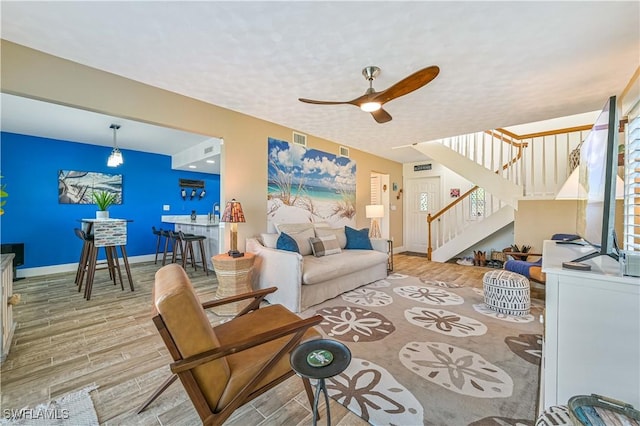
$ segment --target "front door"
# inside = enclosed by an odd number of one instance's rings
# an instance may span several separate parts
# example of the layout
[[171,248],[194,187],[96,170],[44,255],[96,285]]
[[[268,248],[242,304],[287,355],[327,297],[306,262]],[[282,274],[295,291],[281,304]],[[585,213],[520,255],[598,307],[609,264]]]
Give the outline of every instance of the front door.
[[[428,177],[426,178],[408,179],[406,223],[407,227],[405,242],[407,250],[412,252],[427,253],[427,240],[428,236],[427,215],[429,213],[433,214],[440,209],[440,177]],[[436,241],[439,235],[439,230],[438,221],[432,222],[432,245]]]

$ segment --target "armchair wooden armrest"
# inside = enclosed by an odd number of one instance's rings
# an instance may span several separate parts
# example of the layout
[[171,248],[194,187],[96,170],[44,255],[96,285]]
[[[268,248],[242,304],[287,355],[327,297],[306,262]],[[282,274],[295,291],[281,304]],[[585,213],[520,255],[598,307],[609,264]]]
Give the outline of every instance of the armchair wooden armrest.
[[324,319],[319,314],[315,316],[282,326],[272,330],[251,336],[246,338],[242,338],[235,342],[223,345],[212,350],[200,353],[172,363],[170,366],[171,371],[175,374],[192,369],[202,364],[231,354],[238,353],[262,344],[293,334],[292,337],[282,349],[281,352],[286,352],[294,347],[308,329],[319,324]]
[[278,287],[271,287],[264,289],[240,294],[220,299],[216,299],[201,303],[204,310],[243,300],[253,298],[255,299],[244,309],[235,316],[237,317],[246,314],[246,313],[259,308],[260,304],[267,295],[276,291]]

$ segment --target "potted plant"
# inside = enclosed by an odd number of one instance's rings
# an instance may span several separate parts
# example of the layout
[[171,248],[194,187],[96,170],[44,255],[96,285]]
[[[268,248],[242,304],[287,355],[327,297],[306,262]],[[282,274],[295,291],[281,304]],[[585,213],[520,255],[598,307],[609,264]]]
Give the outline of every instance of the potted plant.
[[98,207],[98,211],[96,213],[96,219],[105,219],[109,218],[108,208],[113,204],[114,204],[117,198],[117,194],[106,191],[95,191],[92,193],[92,197],[95,203]]

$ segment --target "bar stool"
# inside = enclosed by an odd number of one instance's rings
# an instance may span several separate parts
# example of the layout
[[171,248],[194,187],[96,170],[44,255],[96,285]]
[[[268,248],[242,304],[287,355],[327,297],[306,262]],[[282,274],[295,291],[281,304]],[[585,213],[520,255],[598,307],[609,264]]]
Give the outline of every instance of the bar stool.
[[170,240],[173,248],[172,251],[171,262],[174,263],[176,262],[183,263],[184,253],[184,249],[182,240],[180,234],[181,231],[177,232],[173,231],[168,231],[168,237]]
[[189,258],[193,267],[197,272],[197,267],[194,252],[193,243],[196,242],[199,244],[200,258],[202,262],[203,268],[207,276],[208,274],[208,270],[205,257],[206,257],[204,242],[206,239],[206,237],[201,235],[187,235],[180,231],[179,232],[179,239],[185,243],[182,250],[182,264],[184,269]]
[[99,247],[95,246],[93,236],[75,227],[74,231],[77,236],[83,240],[83,246],[76,276],[76,283],[78,287],[78,292],[82,291],[82,286],[86,273],[86,284],[84,292],[84,297],[90,301],[92,287],[96,270],[108,269],[110,278],[116,286],[116,270],[120,280],[122,291],[124,288],[118,258],[115,246],[104,246],[105,252],[106,262],[97,262]]
[[83,244],[79,261],[75,280],[75,284],[79,287],[79,292],[82,285],[82,282],[84,278],[84,275],[87,269],[89,254],[91,250],[91,246],[93,243],[92,238],[89,238],[85,232],[78,228],[74,228],[74,232],[77,237],[83,241]]
[[[165,238],[165,242],[162,265],[165,266],[169,252],[169,245],[171,245],[171,262],[182,261],[182,242],[180,241],[180,237],[178,233],[170,230],[160,230],[162,236]],[[183,234],[187,236],[191,236],[194,234]],[[178,255],[178,250],[179,252],[179,258]]]
[[156,248],[155,259],[154,264],[157,264],[158,258],[158,256],[160,252],[161,240],[163,236],[162,229],[156,229],[155,226],[152,226],[152,231],[153,235],[156,235]]

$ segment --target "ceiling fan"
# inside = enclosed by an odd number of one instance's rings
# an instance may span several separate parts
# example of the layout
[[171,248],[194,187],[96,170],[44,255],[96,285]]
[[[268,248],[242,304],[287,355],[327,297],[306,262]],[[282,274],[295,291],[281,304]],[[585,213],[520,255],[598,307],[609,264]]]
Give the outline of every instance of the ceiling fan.
[[420,70],[401,80],[385,90],[377,93],[373,87],[373,80],[380,74],[380,68],[376,66],[367,66],[362,71],[363,76],[369,81],[369,87],[364,95],[349,101],[322,101],[300,98],[299,101],[312,104],[329,105],[350,104],[359,107],[366,112],[370,112],[374,119],[379,123],[385,123],[392,120],[391,115],[381,107],[383,104],[399,97],[403,96],[424,86],[433,80],[438,74],[440,70],[438,66],[430,66]]

